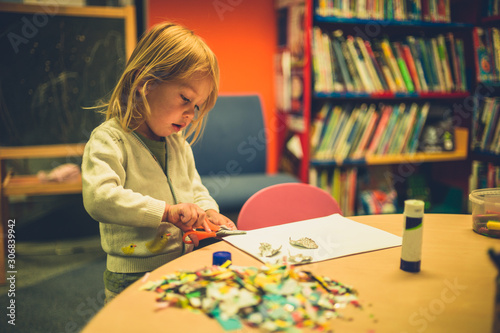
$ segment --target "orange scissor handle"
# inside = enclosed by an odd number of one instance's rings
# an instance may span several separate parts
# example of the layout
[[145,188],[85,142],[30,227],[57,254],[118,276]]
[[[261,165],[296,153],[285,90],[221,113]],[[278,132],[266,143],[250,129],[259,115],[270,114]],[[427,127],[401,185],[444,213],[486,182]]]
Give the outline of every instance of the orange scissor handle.
[[194,229],[190,231],[185,232],[183,236],[183,242],[187,244],[191,244],[193,243],[191,239],[187,239],[188,236],[194,234],[196,235],[198,240],[202,240],[208,238],[213,238],[217,237],[216,231],[217,232],[220,228],[220,226],[214,224],[207,219],[206,222],[209,226],[211,230],[210,232],[205,231],[203,228],[200,228]]

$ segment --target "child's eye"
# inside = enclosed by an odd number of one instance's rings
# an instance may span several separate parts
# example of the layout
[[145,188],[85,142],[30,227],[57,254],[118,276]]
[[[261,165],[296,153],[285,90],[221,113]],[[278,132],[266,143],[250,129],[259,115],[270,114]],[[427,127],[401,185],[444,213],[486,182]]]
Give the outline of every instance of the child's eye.
[[181,95],[181,97],[183,100],[183,101],[187,102],[191,102],[190,99],[186,98],[185,96]]

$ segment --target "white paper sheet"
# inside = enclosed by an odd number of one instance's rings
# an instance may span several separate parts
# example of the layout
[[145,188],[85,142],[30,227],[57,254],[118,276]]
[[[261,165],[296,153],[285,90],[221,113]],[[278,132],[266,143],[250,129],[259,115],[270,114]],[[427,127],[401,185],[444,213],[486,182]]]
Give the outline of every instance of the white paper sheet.
[[[275,262],[286,256],[301,254],[312,257],[312,262],[316,262],[364,252],[399,246],[402,244],[402,238],[382,230],[353,221],[338,214],[334,214],[329,216],[248,231],[246,235],[234,235],[223,238],[224,240],[258,259],[263,262]],[[303,249],[290,244],[289,239],[297,240],[303,237],[308,237],[315,241],[318,246],[318,249]],[[271,244],[273,249],[281,247],[281,251],[273,257],[261,257],[259,247],[262,242]]]

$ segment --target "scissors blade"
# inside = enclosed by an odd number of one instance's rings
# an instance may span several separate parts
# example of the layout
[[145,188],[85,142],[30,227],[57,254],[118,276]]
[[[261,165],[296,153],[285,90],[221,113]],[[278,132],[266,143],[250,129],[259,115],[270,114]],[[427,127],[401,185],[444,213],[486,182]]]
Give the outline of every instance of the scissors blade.
[[240,235],[248,233],[246,231],[238,230],[230,230],[222,229],[222,228],[217,232],[216,233],[218,237],[222,237],[232,235]]

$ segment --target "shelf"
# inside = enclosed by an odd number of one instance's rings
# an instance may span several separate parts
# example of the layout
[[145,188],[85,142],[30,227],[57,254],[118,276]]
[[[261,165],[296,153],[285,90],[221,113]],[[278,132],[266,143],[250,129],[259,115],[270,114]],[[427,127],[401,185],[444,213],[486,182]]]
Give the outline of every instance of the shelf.
[[433,92],[411,93],[388,92],[376,93],[354,92],[345,92],[323,93],[314,93],[315,98],[359,98],[382,99],[394,99],[405,98],[440,99],[446,98],[447,99],[460,98],[464,98],[470,96],[470,92]]
[[1,171],[0,184],[0,196],[5,197],[16,195],[43,195],[70,194],[81,193],[82,189],[81,176],[77,179],[67,182],[41,182],[36,175],[12,175],[6,171],[4,160],[41,158],[42,159],[68,157],[71,156],[82,156],[84,151],[85,144],[61,144],[59,145],[48,145],[15,147],[0,147],[0,167]]
[[82,187],[81,176],[76,180],[69,182],[41,182],[35,175],[24,175],[22,176],[14,176],[4,181],[3,188],[3,195],[7,197],[17,195],[47,195],[70,194],[76,194],[81,193]]
[[476,83],[482,85],[496,88],[500,87],[500,81],[491,81],[493,82],[487,81],[489,82],[484,81],[480,81]]
[[480,150],[478,149],[473,149],[475,150],[471,150],[471,153],[472,157],[480,157],[494,159],[500,160],[500,154],[496,154],[492,152]]
[[356,160],[347,159],[342,161],[330,160],[323,161],[321,160],[311,160],[310,162],[311,166],[323,167],[340,166],[351,166],[378,165],[401,164],[415,164],[427,162],[437,162],[467,160],[468,130],[465,128],[455,128],[455,151],[451,152],[443,152],[429,153],[419,152],[412,154],[379,155],[374,155],[366,156],[364,159]]
[[8,160],[9,159],[41,158],[54,157],[79,156],[83,155],[85,144],[60,144],[58,145],[45,145],[35,146],[13,147],[0,147],[0,159]]
[[352,24],[358,25],[361,24],[370,24],[386,26],[401,26],[414,27],[419,28],[424,27],[437,28],[435,27],[452,28],[472,28],[474,25],[466,23],[444,22],[414,21],[381,20],[375,19],[370,19],[350,18],[329,16],[327,17],[315,14],[314,17],[314,21],[320,23],[329,23]]
[[481,18],[481,23],[495,23],[499,21],[500,21],[500,15],[497,15],[493,16],[485,17]]

